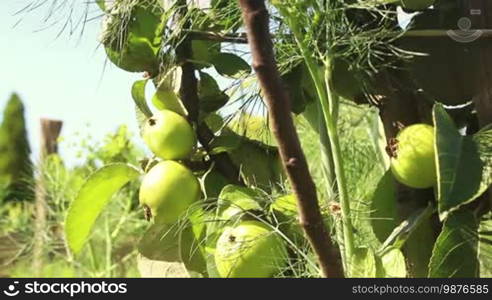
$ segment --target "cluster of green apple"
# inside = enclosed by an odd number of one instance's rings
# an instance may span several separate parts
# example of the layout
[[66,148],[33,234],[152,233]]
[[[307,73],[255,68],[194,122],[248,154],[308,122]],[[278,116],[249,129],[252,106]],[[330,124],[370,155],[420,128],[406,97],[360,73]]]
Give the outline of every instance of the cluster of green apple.
[[[161,224],[173,224],[185,216],[190,207],[199,200],[201,192],[198,180],[191,170],[178,161],[190,158],[196,144],[196,137],[192,127],[185,117],[171,110],[162,109],[146,120],[143,130],[142,136],[147,146],[161,161],[154,165],[143,178],[139,195],[140,203],[149,211],[154,223]],[[287,251],[283,241],[274,228],[265,221],[246,219],[230,223],[217,229],[219,237],[215,243],[214,259],[218,274],[222,277],[270,277],[278,273],[284,267],[287,260]],[[223,216],[232,217],[240,211],[229,205],[224,211]],[[249,198],[242,201],[255,202]],[[282,204],[276,206],[282,207]]]
[[177,161],[186,159],[191,155],[196,144],[196,137],[193,128],[185,118],[177,113],[170,110],[161,110],[146,120],[142,135],[146,144],[155,155],[162,160],[152,167],[145,176],[141,184],[139,198],[141,204],[147,208],[156,223],[174,224],[190,206],[200,198],[200,185],[194,174],[186,167]]

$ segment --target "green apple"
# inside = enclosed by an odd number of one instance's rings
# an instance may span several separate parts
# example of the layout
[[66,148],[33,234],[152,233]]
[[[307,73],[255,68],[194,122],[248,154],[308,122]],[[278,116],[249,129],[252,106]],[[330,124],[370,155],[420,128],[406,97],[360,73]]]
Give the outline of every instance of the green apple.
[[287,253],[286,248],[281,239],[269,226],[259,221],[250,220],[244,221],[234,226],[226,228],[218,239],[215,254],[215,261],[218,272],[222,278],[268,278],[278,273],[285,265],[287,261]]
[[406,185],[415,188],[428,188],[434,186],[437,180],[436,174],[435,157],[434,142],[435,136],[433,127],[426,124],[414,124],[403,129],[397,136],[392,155],[391,164],[391,170],[397,180]]
[[434,4],[434,0],[401,0],[401,4],[403,8],[411,10],[423,10],[429,7]]
[[196,137],[192,127],[185,118],[178,114],[169,110],[160,110],[146,121],[143,131],[143,138],[147,145],[155,155],[163,159],[173,160],[184,159],[190,156],[196,143]]
[[162,223],[171,224],[177,221],[184,212],[195,202],[199,199],[200,193],[200,186],[198,180],[191,171],[184,166],[174,161],[161,161],[153,167],[150,170],[145,176],[140,187],[139,199],[141,204],[147,206],[150,210],[155,223]]

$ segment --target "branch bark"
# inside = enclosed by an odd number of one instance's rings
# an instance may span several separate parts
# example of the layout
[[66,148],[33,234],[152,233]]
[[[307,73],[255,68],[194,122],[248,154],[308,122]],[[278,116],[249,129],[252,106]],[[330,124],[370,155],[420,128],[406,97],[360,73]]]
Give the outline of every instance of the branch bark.
[[309,171],[292,118],[289,99],[281,80],[276,64],[273,49],[273,45],[269,31],[269,15],[263,0],[239,0],[247,32],[247,36],[253,57],[253,67],[256,73],[266,100],[273,132],[278,142],[280,155],[298,202],[300,223],[305,232],[312,247],[318,258],[323,276],[328,277],[343,277],[343,270],[335,249],[324,225],[318,202],[316,188]]
[[[199,108],[198,85],[198,81],[195,74],[196,72],[194,65],[187,60],[192,57],[191,39],[187,36],[176,49],[178,59],[181,64],[182,73],[181,80],[181,84],[179,93],[184,106],[188,112],[188,120],[192,123],[196,125],[196,131],[198,140],[200,143],[209,154],[211,150],[209,146],[215,137],[214,133],[210,129],[206,124],[199,121]],[[216,155],[210,155],[211,159],[214,161],[218,171],[232,182],[232,183],[240,185],[245,185],[241,178],[239,168],[235,165],[230,157],[227,153],[221,153]],[[182,4],[183,10],[181,15],[186,15],[187,5],[185,0]]]

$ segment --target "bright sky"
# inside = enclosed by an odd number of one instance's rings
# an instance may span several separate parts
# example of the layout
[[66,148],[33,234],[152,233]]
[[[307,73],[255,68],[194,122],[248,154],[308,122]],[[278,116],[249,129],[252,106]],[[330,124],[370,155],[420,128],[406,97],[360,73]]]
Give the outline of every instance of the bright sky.
[[[132,82],[139,79],[142,75],[125,72],[113,66],[108,62],[105,67],[105,51],[98,46],[97,38],[100,30],[100,18],[88,23],[81,37],[79,27],[71,37],[68,30],[58,36],[62,23],[49,26],[43,20],[49,10],[48,7],[40,7],[29,13],[13,14],[31,2],[44,2],[37,0],[0,0],[0,112],[2,112],[10,94],[17,91],[26,106],[26,115],[30,142],[36,157],[39,150],[39,118],[44,117],[64,120],[62,136],[69,141],[76,141],[75,132],[81,132],[83,137],[90,133],[96,140],[114,130],[121,124],[127,124],[133,133],[137,132],[134,109],[130,93]],[[60,149],[61,154],[70,164],[75,162],[74,152],[68,149],[63,142]],[[67,0],[76,2],[76,11],[83,12],[87,0]],[[98,16],[99,12],[96,4],[91,4],[89,16]],[[56,19],[65,21],[67,9],[63,9]],[[85,124],[90,124],[89,130]]]

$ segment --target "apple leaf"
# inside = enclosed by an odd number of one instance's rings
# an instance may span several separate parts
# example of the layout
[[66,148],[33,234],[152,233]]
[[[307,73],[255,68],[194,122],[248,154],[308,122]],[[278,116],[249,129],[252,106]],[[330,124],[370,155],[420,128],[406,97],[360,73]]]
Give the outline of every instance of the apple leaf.
[[391,248],[382,255],[381,259],[382,274],[378,274],[378,277],[393,278],[404,278],[407,276],[406,263],[405,258],[403,254],[400,249],[395,248]]
[[376,262],[376,258],[374,252],[369,248],[357,248],[353,255],[351,264],[350,269],[350,277],[361,278],[372,278],[376,277],[377,273]]
[[432,253],[432,249],[435,242],[435,237],[432,228],[430,216],[437,210],[433,205],[428,205],[427,207],[418,210],[396,227],[383,244],[379,252],[383,253],[389,249],[395,248],[404,250],[406,255],[406,259],[409,263],[409,267],[408,272],[412,274],[412,277],[426,277],[428,273],[428,264]]
[[472,136],[461,136],[450,117],[445,111],[442,105],[436,104],[433,111],[433,115],[436,131],[436,141],[435,139],[437,175],[438,181],[437,188],[438,198],[437,196],[439,216],[441,220],[445,219],[449,213],[468,203],[472,202],[485,192],[492,182],[492,130],[488,130],[484,129]]
[[477,233],[479,224],[472,211],[461,209],[450,214],[444,223],[443,228],[435,244],[429,266],[429,277],[446,278],[463,278],[477,277],[479,273],[479,263],[477,250],[478,242],[478,235]]
[[180,226],[177,224],[153,224],[145,233],[139,242],[138,249],[140,254],[149,259],[156,261],[177,262],[181,262],[179,250],[179,238],[181,230]]
[[261,200],[261,196],[258,191],[253,190],[249,188],[244,187],[230,184],[224,187],[221,192],[219,196],[218,203],[219,213],[220,219],[224,220],[228,220],[235,216],[244,212],[248,210],[261,210],[261,206],[257,200]]
[[428,268],[436,238],[436,235],[433,229],[435,225],[433,219],[429,218],[424,220],[420,225],[416,227],[405,243],[403,250],[408,264],[408,272],[412,278],[423,278],[427,277],[429,270]]
[[185,265],[187,270],[191,277],[207,277],[207,267],[205,246],[206,236],[206,228],[207,216],[203,210],[198,209],[189,216],[189,220],[180,233],[179,248],[180,246],[180,257]]
[[385,151],[386,139],[383,126],[377,109],[366,105],[359,105],[346,101],[340,102],[338,125],[339,134],[344,137],[341,141],[342,155],[348,190],[351,196],[352,222],[356,232],[356,245],[363,246],[370,246],[374,252],[381,246],[381,242],[391,233],[391,228],[397,225],[396,203],[394,185],[394,181],[389,171],[389,159]]
[[492,278],[492,212],[489,212],[481,218],[479,229],[479,240],[478,253],[480,265],[480,277],[485,278]]
[[152,75],[158,74],[159,70],[159,54],[163,27],[166,21],[161,8],[157,3],[149,5],[143,5],[140,3],[134,3],[130,15],[116,9],[105,16],[105,28],[102,39],[109,60],[122,69],[131,72],[148,72]]
[[147,83],[150,80],[147,79],[143,80],[139,80],[134,82],[132,86],[131,93],[133,99],[137,107],[140,111],[142,113],[148,118],[152,116],[152,113],[147,104],[146,98],[145,95],[145,90]]
[[240,57],[234,54],[230,53],[217,53],[213,58],[212,62],[217,72],[222,76],[229,77],[234,79],[238,79],[243,77],[251,73],[251,68],[247,62]]
[[67,242],[73,253],[79,253],[88,237],[97,218],[101,213],[114,194],[130,181],[140,177],[140,172],[134,167],[127,164],[119,163],[105,166],[94,172],[87,180],[80,190],[76,198],[70,205],[66,218],[65,231]]
[[304,64],[301,63],[288,72],[282,75],[281,78],[288,93],[292,112],[298,114],[303,112],[306,106],[308,100],[302,86],[304,76],[311,76],[308,74],[306,74]]
[[151,100],[154,106],[159,110],[170,110],[179,114],[183,116],[187,115],[186,109],[184,107],[178,95],[173,91],[171,87],[164,83],[159,85],[156,91]]
[[205,112],[212,112],[217,110],[224,106],[229,100],[229,96],[220,90],[219,86],[213,77],[208,74],[204,72],[200,72],[200,79],[198,89],[198,94],[200,102],[200,109]]
[[226,152],[231,152],[236,149],[241,145],[241,137],[237,135],[222,135],[217,137],[211,142],[210,146],[212,149],[209,154],[213,154],[212,155],[221,153]]
[[103,12],[106,11],[107,7],[106,9],[106,0],[97,0],[95,1],[96,3]]
[[192,57],[192,61],[199,65],[197,67],[209,67],[212,63],[213,57],[220,53],[220,43],[211,41],[199,40],[192,40],[192,51],[193,55]]
[[378,182],[371,199],[372,211],[370,217],[374,233],[380,242],[387,239],[397,225],[396,198],[397,193],[395,181],[391,170],[387,170]]

